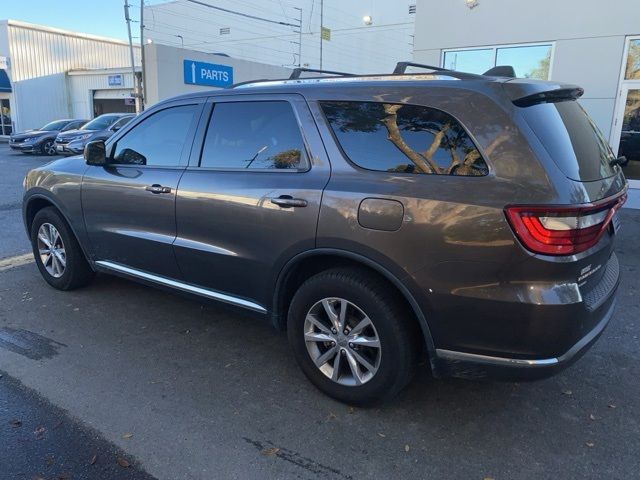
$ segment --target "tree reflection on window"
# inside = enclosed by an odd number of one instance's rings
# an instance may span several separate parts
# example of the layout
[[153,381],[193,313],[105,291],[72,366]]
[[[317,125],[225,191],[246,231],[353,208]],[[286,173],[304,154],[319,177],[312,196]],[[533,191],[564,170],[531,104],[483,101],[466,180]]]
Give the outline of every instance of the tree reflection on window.
[[479,176],[488,174],[488,168],[477,149],[462,126],[451,116],[439,110],[421,106],[387,103],[365,102],[322,102],[322,108],[338,140],[348,157],[355,163],[364,168],[392,172],[448,175]]

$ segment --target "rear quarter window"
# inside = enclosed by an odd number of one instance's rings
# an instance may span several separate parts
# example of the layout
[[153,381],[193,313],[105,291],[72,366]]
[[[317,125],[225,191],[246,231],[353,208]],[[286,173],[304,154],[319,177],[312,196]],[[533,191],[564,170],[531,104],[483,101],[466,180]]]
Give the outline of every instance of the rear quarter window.
[[534,133],[562,172],[569,178],[578,181],[594,181],[609,177],[616,173],[610,163],[614,155],[606,140],[593,121],[576,100],[553,103],[538,104],[522,108],[522,114]]
[[336,138],[347,157],[358,166],[369,170],[389,172],[469,176],[482,176],[488,173],[487,165],[464,128],[451,115],[439,110],[423,106],[376,102],[326,101],[321,103],[321,107]]

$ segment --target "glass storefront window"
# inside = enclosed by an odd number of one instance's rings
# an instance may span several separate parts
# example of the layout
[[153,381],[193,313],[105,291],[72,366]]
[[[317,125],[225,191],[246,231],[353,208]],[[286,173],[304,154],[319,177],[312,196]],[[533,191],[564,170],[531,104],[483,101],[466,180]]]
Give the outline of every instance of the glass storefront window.
[[444,53],[443,60],[444,68],[465,72],[481,74],[497,65],[512,65],[518,78],[526,78],[549,79],[552,49],[552,44],[543,44],[541,45],[495,46],[477,49],[449,50]]
[[494,53],[493,49],[479,49],[477,50],[470,50],[448,51],[444,53],[444,68],[471,73],[481,74],[488,70],[494,66]]
[[635,39],[630,41],[628,54],[626,63],[625,78],[627,80],[640,80],[640,39]]
[[627,178],[636,180],[640,178],[640,89],[628,89],[626,99],[618,155],[626,157],[627,163],[623,166],[623,170]]
[[10,135],[12,132],[11,113],[10,104],[8,99],[2,99],[0,102],[0,135]]
[[538,45],[534,46],[526,46],[498,48],[496,55],[496,65],[512,65],[518,78],[533,78],[546,80],[549,76],[551,53],[551,45]]

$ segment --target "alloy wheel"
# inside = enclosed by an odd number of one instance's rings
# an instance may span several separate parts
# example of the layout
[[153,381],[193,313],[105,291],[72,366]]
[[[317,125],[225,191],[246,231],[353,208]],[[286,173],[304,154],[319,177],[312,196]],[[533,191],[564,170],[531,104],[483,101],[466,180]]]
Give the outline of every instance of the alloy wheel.
[[56,149],[55,145],[53,141],[48,141],[46,142],[45,142],[42,148],[44,153],[47,155],[51,156],[55,154],[56,153]]
[[313,305],[306,315],[304,325],[304,335],[307,351],[315,365],[326,377],[339,384],[347,386],[359,386],[371,380],[379,369],[381,357],[381,346],[379,336],[371,319],[356,304],[341,298],[331,297],[322,299]]
[[55,278],[59,278],[63,275],[66,268],[66,254],[64,244],[61,235],[54,225],[48,223],[44,223],[39,227],[37,238],[38,250],[42,264],[50,275]]

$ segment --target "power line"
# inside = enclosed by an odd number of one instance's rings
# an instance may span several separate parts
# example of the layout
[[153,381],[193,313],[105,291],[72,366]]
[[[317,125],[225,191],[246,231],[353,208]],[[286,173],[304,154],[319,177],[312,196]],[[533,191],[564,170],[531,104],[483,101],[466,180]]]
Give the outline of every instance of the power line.
[[214,6],[198,0],[185,0],[185,1],[203,6],[228,13],[252,19],[279,25],[288,26],[299,28],[300,25],[293,24],[285,22],[274,20],[264,18],[227,9],[220,7]]

